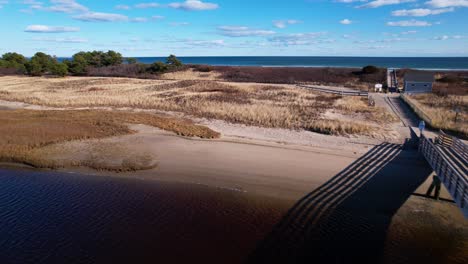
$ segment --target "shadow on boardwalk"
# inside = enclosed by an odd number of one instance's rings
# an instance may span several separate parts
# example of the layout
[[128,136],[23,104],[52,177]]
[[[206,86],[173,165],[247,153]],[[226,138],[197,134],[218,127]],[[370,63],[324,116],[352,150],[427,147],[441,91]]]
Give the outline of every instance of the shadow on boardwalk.
[[258,246],[248,259],[248,263],[381,263],[387,230],[391,222],[392,217],[415,190],[425,181],[432,171],[423,159],[419,158],[417,151],[413,150],[405,150],[402,145],[384,143],[375,147],[367,153],[324,184],[298,201],[265,239]]

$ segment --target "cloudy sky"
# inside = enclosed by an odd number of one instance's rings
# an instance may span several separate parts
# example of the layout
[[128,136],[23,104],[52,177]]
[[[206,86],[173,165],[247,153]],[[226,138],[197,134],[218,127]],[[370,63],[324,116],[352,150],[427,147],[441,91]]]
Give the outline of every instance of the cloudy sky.
[[29,56],[40,50],[58,56],[69,56],[80,50],[116,50],[127,56],[165,56],[172,53],[181,56],[323,56],[468,56],[468,0],[257,0],[175,0],[151,2],[124,0],[91,1],[86,0],[0,0],[0,33],[2,37],[0,44],[0,53],[15,51]]

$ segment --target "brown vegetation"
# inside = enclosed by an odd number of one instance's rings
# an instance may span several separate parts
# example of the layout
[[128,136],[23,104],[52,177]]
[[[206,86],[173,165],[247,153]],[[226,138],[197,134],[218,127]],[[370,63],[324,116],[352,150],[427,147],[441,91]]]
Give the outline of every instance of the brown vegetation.
[[441,129],[458,133],[466,139],[468,136],[468,95],[460,96],[452,95],[442,96],[435,94],[422,94],[418,95],[413,95],[408,97],[411,101],[427,115],[431,119],[433,128]]
[[[42,168],[53,168],[58,166],[45,158],[41,148],[57,143],[75,140],[102,138],[133,133],[125,124],[129,123],[136,124],[146,124],[173,132],[179,135],[207,138],[214,138],[219,137],[219,133],[213,131],[209,128],[193,124],[189,121],[143,113],[134,113],[114,111],[93,111],[89,110],[79,111],[42,111],[22,110],[8,111],[1,111],[0,121],[0,162],[18,162]],[[86,166],[98,169],[129,170],[141,168],[128,160],[113,169],[93,163],[91,158]]]
[[368,107],[368,99],[361,97],[345,97],[335,103],[335,108],[341,112],[349,115],[356,114],[364,115],[366,120],[370,120],[376,123],[384,124],[398,121],[398,118],[392,114],[381,107]]
[[218,72],[222,73],[221,79],[222,78],[228,81],[241,82],[275,83],[305,83],[336,84],[345,85],[353,87],[358,87],[357,82],[383,82],[385,79],[385,71],[381,70],[375,73],[369,74],[365,74],[360,71],[360,69],[340,68],[333,68],[281,67],[236,67],[218,66],[213,69]]
[[[375,122],[365,116],[359,119],[345,120],[335,120],[322,116],[332,107],[339,96],[316,93],[310,90],[286,85],[266,85],[243,83],[226,83],[222,82],[189,80],[181,81],[165,81],[130,79],[104,78],[71,78],[64,80],[37,78],[20,78],[8,77],[3,79],[0,89],[0,99],[56,107],[126,107],[180,112],[196,117],[218,119],[230,122],[257,126],[278,128],[301,129],[329,134],[368,134],[373,130],[377,129]],[[365,103],[360,110],[364,111],[368,107]]]

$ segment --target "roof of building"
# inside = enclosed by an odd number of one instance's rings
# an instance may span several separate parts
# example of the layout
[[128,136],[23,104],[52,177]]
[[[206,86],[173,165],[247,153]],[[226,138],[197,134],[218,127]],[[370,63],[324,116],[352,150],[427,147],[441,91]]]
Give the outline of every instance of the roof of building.
[[414,82],[434,82],[434,75],[432,72],[422,71],[409,71],[411,72],[407,72],[404,77],[405,81]]

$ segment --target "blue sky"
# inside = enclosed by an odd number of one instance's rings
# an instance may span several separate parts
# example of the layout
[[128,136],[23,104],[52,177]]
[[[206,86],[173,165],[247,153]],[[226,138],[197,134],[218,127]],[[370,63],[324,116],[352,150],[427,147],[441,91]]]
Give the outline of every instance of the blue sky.
[[0,0],[0,33],[2,37],[0,44],[0,53],[15,51],[29,56],[40,50],[58,56],[69,56],[81,50],[116,50],[127,56],[165,56],[172,53],[181,56],[396,56],[468,56],[468,0],[287,0],[188,0],[164,0],[153,2],[122,0],[94,1],[86,0]]

